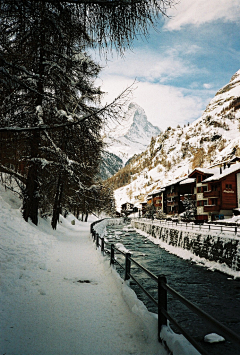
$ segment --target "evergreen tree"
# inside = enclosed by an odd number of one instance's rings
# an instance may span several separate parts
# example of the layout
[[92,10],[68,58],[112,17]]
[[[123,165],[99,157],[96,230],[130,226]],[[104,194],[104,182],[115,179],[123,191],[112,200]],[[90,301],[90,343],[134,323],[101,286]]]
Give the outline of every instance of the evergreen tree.
[[[55,229],[63,203],[78,206],[77,199],[90,194],[94,176],[99,162],[102,145],[99,133],[103,122],[103,116],[108,114],[107,108],[97,109],[102,91],[94,86],[94,81],[100,69],[85,52],[87,47],[97,45],[101,48],[111,48],[115,46],[121,53],[130,45],[137,31],[146,34],[149,27],[160,14],[164,14],[167,6],[171,6],[172,0],[127,1],[109,0],[72,0],[68,1],[50,0],[1,0],[0,5],[0,63],[1,69],[0,86],[1,90],[0,105],[0,130],[1,136],[0,171],[14,177],[22,191],[23,201],[23,216],[26,221],[30,218],[34,224],[38,224],[38,208],[44,213],[51,209],[53,217],[52,225]],[[115,105],[112,112],[118,111],[119,106]]]

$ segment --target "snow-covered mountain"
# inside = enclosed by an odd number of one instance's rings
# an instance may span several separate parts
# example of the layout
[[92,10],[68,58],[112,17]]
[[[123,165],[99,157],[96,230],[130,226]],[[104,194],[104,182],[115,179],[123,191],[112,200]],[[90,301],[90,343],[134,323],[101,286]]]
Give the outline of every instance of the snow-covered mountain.
[[144,109],[135,103],[129,103],[128,109],[120,123],[116,122],[105,132],[105,142],[107,145],[107,150],[122,159],[124,165],[133,155],[135,155],[145,151],[150,142],[152,137],[156,137],[161,132],[159,128],[153,125],[149,122],[145,113]]
[[[201,117],[188,126],[172,128],[170,127],[153,140],[144,153],[131,161],[128,169],[132,172],[129,178],[129,184],[115,190],[116,201],[118,206],[128,200],[134,203],[142,201],[149,192],[174,180],[185,176],[197,166],[207,167],[236,156],[240,156],[240,69],[231,79],[229,83],[219,90],[206,108]],[[119,177],[116,173],[115,187],[117,187],[116,181],[121,186],[121,177],[124,171],[119,171]]]

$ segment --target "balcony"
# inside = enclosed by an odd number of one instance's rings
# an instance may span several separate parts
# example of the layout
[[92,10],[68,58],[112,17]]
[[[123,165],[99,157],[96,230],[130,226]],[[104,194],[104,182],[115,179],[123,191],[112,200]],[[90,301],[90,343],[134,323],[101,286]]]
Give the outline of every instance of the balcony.
[[196,199],[196,194],[184,194],[186,195],[182,195],[181,194],[180,199],[182,202],[185,198],[189,200],[195,201]]
[[204,198],[205,198],[214,197],[212,198],[216,197],[216,198],[220,197],[220,191],[214,191],[208,190],[210,191],[205,191],[203,194]]
[[162,201],[162,197],[160,195],[159,197],[155,197],[153,198],[154,202],[158,203],[158,201]]
[[218,205],[205,205],[204,208],[204,212],[219,212],[220,210],[220,206]]
[[171,192],[173,193],[168,193],[167,196],[168,198],[173,197],[177,197],[178,195],[178,193],[176,192]]
[[174,206],[179,205],[174,201],[168,201],[167,204],[167,206]]

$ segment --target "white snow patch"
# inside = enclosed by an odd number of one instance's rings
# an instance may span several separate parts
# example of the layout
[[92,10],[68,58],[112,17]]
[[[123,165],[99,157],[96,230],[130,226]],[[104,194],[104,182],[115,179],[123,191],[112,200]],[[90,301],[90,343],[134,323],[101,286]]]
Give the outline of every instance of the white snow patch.
[[226,340],[221,336],[215,333],[210,333],[212,334],[209,334],[204,337],[204,341],[210,343],[222,342]]

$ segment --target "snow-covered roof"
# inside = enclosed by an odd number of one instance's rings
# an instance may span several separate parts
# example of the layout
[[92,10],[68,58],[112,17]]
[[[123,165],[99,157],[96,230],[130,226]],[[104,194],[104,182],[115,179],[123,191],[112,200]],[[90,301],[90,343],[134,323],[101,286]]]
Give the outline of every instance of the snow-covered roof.
[[204,180],[203,182],[208,182],[222,179],[224,177],[239,170],[240,170],[240,163],[236,164],[234,164],[229,167],[229,168],[222,169],[218,168],[217,170],[219,170],[213,175]]
[[208,175],[213,175],[220,169],[216,167],[210,168],[202,168],[198,167],[196,168],[188,175],[191,176],[196,172],[198,172]]
[[180,185],[188,184],[193,183],[197,180],[194,178],[188,178],[180,182]]
[[176,180],[171,181],[173,182],[168,182],[167,185],[164,186],[164,191],[165,189],[165,188],[176,184],[180,183],[184,180],[188,179],[188,177],[183,177]]
[[236,156],[232,157],[234,158],[223,160],[224,161],[219,161],[209,167],[209,169],[214,168],[218,165],[223,164],[229,164],[233,163],[237,161],[240,161],[240,157]]

